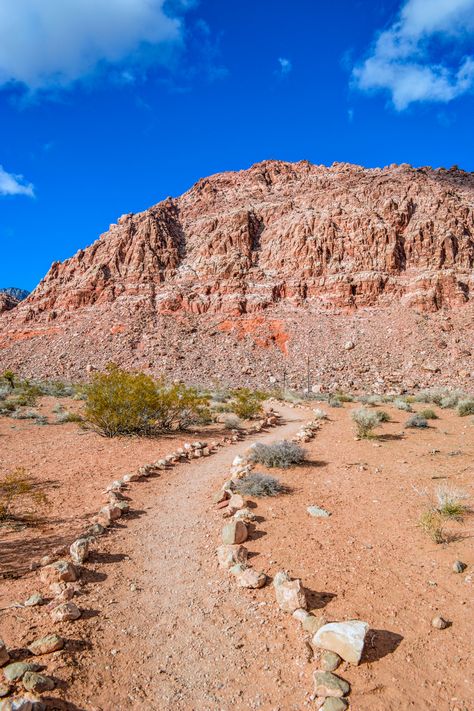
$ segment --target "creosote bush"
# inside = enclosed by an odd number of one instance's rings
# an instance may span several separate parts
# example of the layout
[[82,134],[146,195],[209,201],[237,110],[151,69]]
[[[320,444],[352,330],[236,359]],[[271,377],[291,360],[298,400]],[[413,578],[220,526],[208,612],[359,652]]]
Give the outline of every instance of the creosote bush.
[[356,425],[358,437],[362,439],[369,439],[374,436],[373,429],[380,425],[380,421],[377,412],[371,411],[364,408],[360,408],[352,411],[351,416]]
[[457,407],[457,411],[458,415],[463,416],[474,415],[474,398],[464,399],[459,401]]
[[273,468],[287,468],[292,465],[299,464],[305,460],[306,452],[299,444],[286,440],[267,445],[262,443],[258,443],[252,448],[251,461]]
[[23,508],[23,500],[28,500],[34,507],[43,506],[47,503],[47,498],[43,491],[36,489],[34,480],[23,467],[19,467],[13,471],[3,476],[0,480],[0,519],[5,521],[10,520],[31,518],[32,514],[29,510],[25,512]]
[[410,417],[407,421],[405,425],[406,428],[419,428],[423,429],[428,427],[428,422],[420,413],[416,413]]
[[278,479],[269,475],[257,473],[251,473],[237,482],[236,491],[241,494],[247,496],[262,497],[275,496],[286,491],[285,485],[284,487]]
[[267,394],[261,391],[255,390],[248,388],[240,388],[232,391],[232,400],[230,404],[231,410],[240,418],[249,420],[257,417],[262,414],[262,402],[266,399]]
[[168,385],[162,381],[157,381],[143,373],[134,373],[123,370],[114,364],[110,364],[103,373],[95,373],[86,391],[85,418],[90,425],[101,434],[108,437],[120,435],[153,435],[163,430],[184,429],[194,423],[198,423],[209,419],[208,398],[198,393],[196,389],[180,383]]

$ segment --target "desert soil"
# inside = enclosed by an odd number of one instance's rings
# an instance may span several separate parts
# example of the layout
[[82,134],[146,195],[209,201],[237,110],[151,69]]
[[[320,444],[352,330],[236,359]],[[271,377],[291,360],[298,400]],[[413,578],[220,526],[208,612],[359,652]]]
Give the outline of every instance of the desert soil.
[[[351,404],[339,409],[327,409],[330,417],[308,448],[308,460],[303,466],[275,473],[292,491],[276,498],[255,500],[258,519],[247,546],[251,552],[251,565],[271,576],[283,568],[306,585],[311,609],[329,620],[362,619],[371,624],[365,654],[360,667],[342,666],[338,672],[352,683],[351,707],[357,711],[472,711],[474,695],[470,650],[474,636],[472,605],[472,516],[448,526],[454,540],[437,546],[416,525],[421,514],[438,484],[448,483],[473,494],[474,429],[471,418],[462,418],[443,410],[427,431],[402,429],[408,415],[386,405],[394,421],[383,425],[378,441],[355,441],[350,415]],[[50,707],[81,711],[169,710],[222,711],[253,709],[290,711],[313,706],[311,673],[317,668],[317,659],[309,660],[304,635],[296,620],[276,607],[272,585],[256,591],[240,589],[226,572],[218,569],[215,554],[223,519],[212,503],[212,496],[226,478],[232,459],[248,445],[242,442],[222,449],[213,457],[181,465],[130,488],[132,513],[103,538],[84,570],[84,586],[77,602],[85,612],[78,622],[55,626],[69,641],[65,650],[44,661],[59,685]],[[99,440],[103,451],[93,451],[93,440],[78,434],[77,425],[53,428],[63,464],[74,468],[77,483],[88,471],[99,492],[102,484],[136,465],[156,459],[157,442]],[[8,646],[21,646],[53,628],[45,609],[14,608],[2,614],[2,634]],[[258,438],[267,442],[292,436],[311,412],[278,405],[286,424]],[[15,599],[39,583],[31,572],[19,580],[2,581],[2,601]],[[31,468],[45,454],[30,438],[21,463]],[[311,503],[325,508],[333,514],[327,519],[312,519],[305,510]],[[444,631],[431,628],[431,619],[439,613],[452,623]],[[469,566],[461,575],[452,573],[452,563],[458,558]],[[58,460],[50,463],[58,479]]]

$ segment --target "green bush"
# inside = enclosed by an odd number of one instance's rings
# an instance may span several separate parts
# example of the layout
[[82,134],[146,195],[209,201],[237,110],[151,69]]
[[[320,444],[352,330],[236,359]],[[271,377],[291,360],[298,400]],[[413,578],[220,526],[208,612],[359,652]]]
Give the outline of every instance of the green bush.
[[262,403],[267,397],[266,393],[248,388],[240,388],[232,391],[232,402],[230,403],[231,411],[235,413],[240,418],[249,420],[257,417],[262,414]]
[[91,384],[86,388],[85,418],[90,425],[104,436],[111,437],[119,435],[154,435],[161,430],[184,429],[190,425],[210,418],[207,397],[199,394],[195,388],[187,387],[181,383],[176,383],[169,386],[162,382],[157,382],[147,374],[128,372],[111,363],[104,372],[94,374]]
[[286,468],[292,465],[301,463],[305,458],[306,452],[299,444],[286,440],[267,445],[258,443],[252,447],[251,461],[262,464],[269,467]]

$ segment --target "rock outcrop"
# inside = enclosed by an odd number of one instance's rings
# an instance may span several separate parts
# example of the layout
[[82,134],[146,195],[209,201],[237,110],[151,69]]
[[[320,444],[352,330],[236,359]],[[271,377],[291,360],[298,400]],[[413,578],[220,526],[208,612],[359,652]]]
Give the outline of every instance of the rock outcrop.
[[[304,161],[294,164],[268,160],[245,171],[220,174],[201,180],[181,197],[167,199],[143,213],[124,215],[96,242],[63,263],[55,263],[35,291],[12,311],[2,315],[0,323],[0,363],[32,375],[83,376],[87,365],[96,368],[113,359],[128,366],[147,367],[154,372],[206,380],[212,372],[230,381],[260,382],[288,371],[290,380],[303,380],[303,362],[308,355],[314,363],[312,381],[339,382],[339,372],[367,355],[371,381],[384,379],[388,373],[386,353],[391,353],[390,375],[421,381],[425,365],[433,365],[434,371],[451,359],[469,379],[474,363],[463,334],[458,343],[442,334],[456,334],[472,319],[474,276],[474,175],[454,169],[413,168],[407,165],[373,169],[339,163],[327,168]],[[356,368],[353,379],[356,383],[365,379]],[[453,341],[439,347],[445,352],[437,353],[437,341]],[[224,365],[209,364],[209,357],[220,360]]]

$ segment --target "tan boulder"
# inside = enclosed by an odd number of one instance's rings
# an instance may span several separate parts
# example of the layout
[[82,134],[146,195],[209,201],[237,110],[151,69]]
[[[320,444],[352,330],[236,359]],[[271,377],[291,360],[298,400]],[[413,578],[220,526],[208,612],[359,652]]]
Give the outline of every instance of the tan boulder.
[[49,585],[56,582],[73,582],[77,580],[77,572],[74,566],[66,560],[59,560],[42,568],[40,575],[42,582]]
[[245,542],[248,536],[248,530],[246,524],[239,520],[235,520],[225,525],[222,530],[222,542],[227,545],[239,544]]
[[241,545],[222,545],[217,548],[217,555],[220,568],[229,569],[234,565],[238,563],[245,563],[247,559],[248,553],[247,549]]

